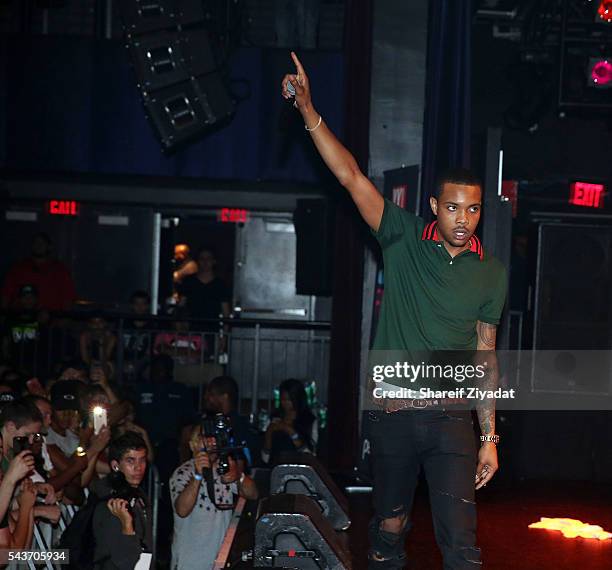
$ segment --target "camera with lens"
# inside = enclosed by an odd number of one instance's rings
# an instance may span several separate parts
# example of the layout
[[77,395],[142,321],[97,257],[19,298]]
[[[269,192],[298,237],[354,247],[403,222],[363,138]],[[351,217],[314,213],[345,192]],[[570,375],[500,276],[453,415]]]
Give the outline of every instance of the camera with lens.
[[110,497],[118,499],[124,499],[127,503],[127,509],[130,514],[134,516],[134,508],[137,503],[143,504],[142,494],[140,490],[129,485],[123,473],[119,472],[111,472],[110,478],[111,486],[111,492]]
[[230,471],[229,457],[233,454],[245,448],[243,445],[238,445],[234,436],[230,418],[222,413],[218,413],[213,416],[204,416],[201,425],[203,434],[205,438],[214,438],[214,444],[213,448],[206,451],[215,451],[218,455],[218,461],[217,472],[221,475],[225,475]]

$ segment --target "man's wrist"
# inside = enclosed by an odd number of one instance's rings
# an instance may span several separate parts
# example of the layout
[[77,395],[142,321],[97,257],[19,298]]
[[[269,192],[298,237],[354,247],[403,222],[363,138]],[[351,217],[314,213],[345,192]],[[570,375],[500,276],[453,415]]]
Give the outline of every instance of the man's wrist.
[[301,113],[304,120],[306,121],[308,117],[313,117],[318,115],[312,104],[312,102],[307,102],[307,103],[300,107],[299,109]]

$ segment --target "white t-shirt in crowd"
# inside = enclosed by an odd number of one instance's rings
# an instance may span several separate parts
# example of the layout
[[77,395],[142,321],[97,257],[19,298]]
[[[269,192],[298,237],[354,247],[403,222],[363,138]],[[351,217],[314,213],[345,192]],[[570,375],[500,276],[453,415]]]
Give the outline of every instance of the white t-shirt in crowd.
[[[212,568],[232,516],[233,510],[218,510],[208,497],[206,481],[201,481],[198,497],[191,513],[185,518],[179,517],[174,509],[174,505],[178,497],[193,477],[195,460],[191,459],[177,468],[170,479],[170,490],[174,513],[174,529],[171,570],[208,570]],[[236,483],[226,484],[221,483],[215,469],[215,484],[216,504],[231,505],[238,491]]]
[[71,457],[75,452],[79,444],[79,437],[73,432],[67,429],[65,435],[63,436],[54,431],[50,426],[48,432],[45,438],[47,445],[56,445],[67,457]]

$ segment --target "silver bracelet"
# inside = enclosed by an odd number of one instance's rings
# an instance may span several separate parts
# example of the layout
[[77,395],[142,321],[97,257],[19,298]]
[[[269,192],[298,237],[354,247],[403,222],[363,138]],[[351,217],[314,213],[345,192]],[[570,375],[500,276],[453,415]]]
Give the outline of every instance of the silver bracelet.
[[320,125],[322,121],[322,117],[320,114],[318,122],[316,126],[312,128],[308,128],[308,127],[305,123],[305,129],[310,132],[311,132],[317,129]]
[[491,442],[497,445],[499,443],[500,437],[500,436],[496,434],[497,435],[480,435],[480,441],[484,443],[485,442]]

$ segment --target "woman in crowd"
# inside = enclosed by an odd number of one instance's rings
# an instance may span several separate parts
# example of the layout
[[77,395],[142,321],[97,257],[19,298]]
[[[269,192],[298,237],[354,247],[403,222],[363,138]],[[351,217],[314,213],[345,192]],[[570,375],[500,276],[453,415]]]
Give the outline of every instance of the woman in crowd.
[[306,392],[303,383],[296,379],[288,379],[281,383],[279,388],[280,394],[280,407],[274,414],[271,422],[265,434],[265,440],[262,458],[265,463],[274,462],[282,452],[294,451],[315,453],[318,436],[318,427],[315,417],[308,407]]
[[[25,478],[34,466],[34,457],[27,451],[22,451],[11,460],[5,473],[0,470],[0,548],[24,548],[31,536],[33,525],[33,509],[36,497],[36,493],[32,481]],[[11,509],[15,492],[21,486],[20,500],[18,501],[17,522],[15,525],[11,517]]]
[[109,329],[107,321],[100,315],[93,315],[88,321],[87,328],[80,334],[80,352],[81,358],[86,364],[91,365],[98,363],[103,364],[110,363],[114,354],[117,341],[116,337]]

